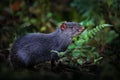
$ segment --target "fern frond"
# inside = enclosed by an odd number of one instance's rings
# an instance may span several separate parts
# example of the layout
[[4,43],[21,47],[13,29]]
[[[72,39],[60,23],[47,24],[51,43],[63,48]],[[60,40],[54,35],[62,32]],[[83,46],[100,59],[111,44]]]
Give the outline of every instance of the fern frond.
[[88,42],[91,38],[95,38],[93,37],[97,34],[96,33],[100,31],[106,27],[109,27],[113,25],[107,24],[101,24],[103,25],[99,25],[94,28],[90,30],[88,30],[86,29],[80,36],[80,40],[84,40],[85,41],[82,43]]
[[96,26],[96,28],[94,28],[91,30],[89,30],[87,35],[91,38],[93,38],[94,37],[96,33],[100,31],[106,27],[113,26],[109,24],[103,24],[101,25]]

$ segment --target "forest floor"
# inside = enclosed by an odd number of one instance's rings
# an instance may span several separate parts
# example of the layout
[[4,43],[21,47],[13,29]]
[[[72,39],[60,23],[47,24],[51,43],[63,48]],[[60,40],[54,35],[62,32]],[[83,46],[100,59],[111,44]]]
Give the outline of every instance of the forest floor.
[[[83,67],[81,71],[81,66],[79,66],[75,67],[63,64],[61,62],[57,64],[57,66],[55,68],[51,69],[51,65],[50,62],[40,64],[35,67],[35,69],[30,70],[26,69],[22,70],[12,70],[8,65],[7,60],[9,53],[9,51],[8,50],[4,50],[0,52],[0,78],[5,79],[25,79],[23,78],[32,79],[48,80],[58,79],[59,80],[74,80],[72,79],[76,80],[80,79],[84,80],[88,79],[86,80],[90,79],[88,80],[96,80],[97,76],[98,76],[99,70],[97,66],[95,65],[88,65],[84,66],[84,69],[86,70],[83,70]],[[88,68],[88,72],[87,70]]]

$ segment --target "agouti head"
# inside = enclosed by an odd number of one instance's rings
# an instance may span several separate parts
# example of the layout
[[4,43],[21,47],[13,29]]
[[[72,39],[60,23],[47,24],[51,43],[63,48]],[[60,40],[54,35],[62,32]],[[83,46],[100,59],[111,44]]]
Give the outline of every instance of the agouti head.
[[66,37],[70,37],[71,38],[82,33],[84,31],[84,27],[78,23],[76,22],[66,22],[62,23],[61,27],[60,25],[61,31],[65,36]]

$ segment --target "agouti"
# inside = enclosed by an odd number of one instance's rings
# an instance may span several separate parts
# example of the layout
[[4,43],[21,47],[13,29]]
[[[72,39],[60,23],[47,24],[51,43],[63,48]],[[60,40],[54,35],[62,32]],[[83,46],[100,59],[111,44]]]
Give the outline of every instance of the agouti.
[[18,39],[16,41],[13,45],[10,53],[10,60],[14,68],[14,66],[25,67],[30,67],[35,65],[46,61],[51,61],[53,65],[55,61],[59,60],[59,56],[55,52],[51,52],[51,50],[56,50],[54,51],[62,52],[66,50],[68,46],[72,41],[72,38],[77,35],[81,33],[84,29],[85,28],[78,23],[76,22],[65,22],[63,23],[62,23],[60,27],[59,27],[53,32],[48,34],[40,33],[31,33],[21,37]]

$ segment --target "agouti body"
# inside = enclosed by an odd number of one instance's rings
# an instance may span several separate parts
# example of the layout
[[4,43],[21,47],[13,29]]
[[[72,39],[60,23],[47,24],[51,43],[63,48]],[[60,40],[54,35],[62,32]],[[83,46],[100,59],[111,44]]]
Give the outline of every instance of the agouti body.
[[60,27],[59,27],[53,32],[48,34],[40,33],[31,33],[19,38],[19,40],[18,38],[14,44],[13,44],[10,55],[10,60],[14,68],[15,65],[25,67],[33,66],[40,63],[47,61],[50,61],[54,63],[55,60],[56,62],[59,58],[59,57],[56,53],[52,52],[51,51],[51,50],[55,50],[60,52],[65,51],[68,46],[72,41],[73,36],[75,36],[81,33],[84,29],[85,28],[78,23],[74,22],[65,22],[63,23],[62,23]]

